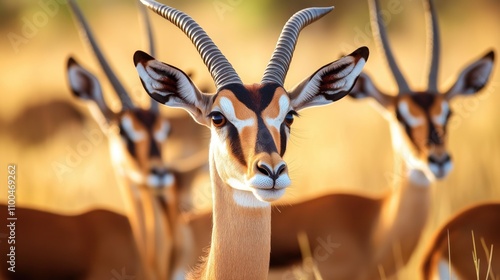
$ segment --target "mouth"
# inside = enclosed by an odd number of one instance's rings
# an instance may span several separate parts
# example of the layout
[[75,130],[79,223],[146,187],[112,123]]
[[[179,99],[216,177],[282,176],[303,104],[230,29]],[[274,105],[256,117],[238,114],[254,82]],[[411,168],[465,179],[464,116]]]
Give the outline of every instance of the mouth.
[[252,191],[256,198],[262,201],[267,202],[272,202],[277,200],[282,197],[285,193],[285,188],[273,188],[267,189],[260,188],[256,188]]

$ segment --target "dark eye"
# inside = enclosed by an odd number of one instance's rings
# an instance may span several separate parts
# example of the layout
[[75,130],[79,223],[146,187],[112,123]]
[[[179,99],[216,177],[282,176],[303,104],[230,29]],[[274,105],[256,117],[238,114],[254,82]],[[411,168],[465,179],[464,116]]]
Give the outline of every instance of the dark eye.
[[219,112],[214,112],[210,114],[212,115],[211,116],[212,122],[215,127],[221,127],[225,125],[226,123],[226,118]]
[[294,111],[290,111],[290,113],[289,111],[285,117],[284,123],[288,126],[291,126],[293,124],[294,120],[294,116],[298,114]]

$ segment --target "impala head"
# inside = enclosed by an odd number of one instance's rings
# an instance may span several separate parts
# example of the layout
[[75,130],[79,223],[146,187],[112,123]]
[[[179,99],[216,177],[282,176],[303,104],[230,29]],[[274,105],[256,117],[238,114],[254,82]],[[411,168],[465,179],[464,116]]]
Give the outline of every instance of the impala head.
[[314,8],[302,10],[291,17],[283,29],[276,48],[265,72],[260,84],[244,85],[231,65],[208,36],[194,20],[184,13],[156,2],[143,0],[142,2],[154,11],[178,26],[191,39],[211,73],[217,89],[215,94],[208,94],[200,92],[187,75],[176,67],[161,62],[139,50],[134,56],[134,61],[145,89],[152,98],[162,104],[187,110],[197,122],[211,129],[211,160],[219,178],[233,189],[234,193],[252,194],[261,201],[270,202],[281,197],[290,183],[287,165],[283,159],[293,120],[299,111],[307,107],[327,104],[336,101],[348,94],[368,57],[368,50],[365,46],[344,57],[321,68],[289,92],[283,86],[299,32],[306,26],[329,12],[332,8]]
[[[113,87],[123,108],[118,112],[112,111],[105,101],[99,80],[89,71],[82,66],[73,58],[69,58],[67,65],[67,74],[71,90],[75,97],[87,101],[99,123],[104,119],[107,125],[100,126],[111,139],[122,139],[116,143],[112,143],[112,156],[122,167],[128,177],[138,183],[143,184],[149,187],[160,189],[173,186],[175,182],[174,176],[163,163],[161,150],[163,144],[167,139],[170,129],[170,125],[168,121],[160,116],[158,106],[153,103],[149,109],[142,109],[135,106],[130,97],[109,66],[96,42],[88,25],[80,10],[74,1],[68,1],[82,30],[83,36],[87,38],[100,64]],[[153,44],[152,37],[148,36],[151,48]],[[141,4],[147,23],[146,11]],[[152,34],[148,23],[148,33]]]
[[461,72],[453,86],[445,92],[439,92],[437,85],[437,80],[439,56],[439,35],[435,9],[432,0],[424,1],[426,8],[426,16],[431,40],[429,44],[430,58],[428,82],[427,90],[419,92],[411,90],[398,67],[390,48],[382,20],[378,0],[370,0],[370,6],[372,29],[374,34],[382,48],[398,86],[398,92],[396,96],[386,94],[378,89],[366,74],[362,73],[350,95],[355,98],[372,97],[386,109],[402,125],[402,136],[406,141],[412,152],[412,156],[429,168],[437,179],[442,179],[452,170],[452,158],[446,148],[447,132],[447,125],[452,112],[449,104],[450,100],[459,95],[472,95],[477,93],[487,84],[493,68],[494,60],[494,52],[490,51],[479,59],[470,64]]

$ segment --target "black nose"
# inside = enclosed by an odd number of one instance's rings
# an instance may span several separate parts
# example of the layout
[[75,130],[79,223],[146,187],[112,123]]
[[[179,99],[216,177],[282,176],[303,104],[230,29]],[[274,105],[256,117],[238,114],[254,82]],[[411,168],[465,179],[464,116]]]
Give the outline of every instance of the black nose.
[[267,165],[260,161],[256,163],[256,170],[257,170],[264,175],[272,179],[273,181],[277,179],[286,169],[286,164],[282,163],[280,165],[275,172]]
[[451,161],[451,157],[447,154],[445,154],[441,156],[430,155],[428,158],[428,162],[431,163],[433,163],[439,166],[439,167],[443,167],[447,162]]
[[156,175],[157,176],[162,177],[166,175],[167,175],[168,171],[164,168],[159,168],[155,167],[150,170],[150,174]]

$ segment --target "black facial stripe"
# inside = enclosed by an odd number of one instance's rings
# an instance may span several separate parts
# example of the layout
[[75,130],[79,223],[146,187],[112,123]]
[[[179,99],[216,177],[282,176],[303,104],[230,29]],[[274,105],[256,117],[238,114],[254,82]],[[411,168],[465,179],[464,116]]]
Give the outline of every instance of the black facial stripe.
[[136,157],[136,153],[135,144],[129,137],[125,131],[121,124],[119,126],[120,135],[126,140],[127,151],[128,149],[129,154],[133,156],[134,157]]
[[277,152],[277,148],[271,133],[264,123],[263,119],[260,116],[257,118],[258,122],[258,133],[256,141],[256,145],[255,150],[256,154],[264,152],[269,154]]
[[227,127],[229,143],[230,143],[230,150],[233,155],[243,166],[247,166],[247,162],[246,161],[243,153],[241,144],[238,130],[237,129],[232,123],[228,122],[226,125]]
[[155,137],[150,137],[150,145],[149,156],[152,157],[161,157],[161,152],[158,144],[154,138]]
[[286,131],[287,127],[285,123],[282,123],[280,129],[280,139],[281,143],[280,156],[282,156],[283,157],[286,150],[287,142],[287,136]]

